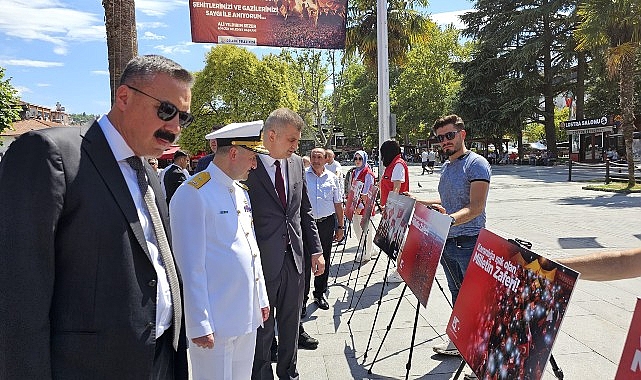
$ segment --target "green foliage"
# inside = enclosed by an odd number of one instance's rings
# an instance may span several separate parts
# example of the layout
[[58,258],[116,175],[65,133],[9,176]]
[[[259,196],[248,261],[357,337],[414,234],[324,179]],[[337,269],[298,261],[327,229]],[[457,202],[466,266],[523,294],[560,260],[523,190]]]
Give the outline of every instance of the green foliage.
[[192,99],[191,110],[195,117],[194,123],[182,132],[180,139],[181,147],[191,153],[208,150],[208,143],[203,137],[216,126],[220,126],[233,122],[240,122],[265,119],[274,108],[287,107],[298,110],[299,103],[296,94],[296,88],[292,83],[290,66],[285,61],[277,56],[269,55],[260,60],[247,49],[230,45],[217,45],[207,53],[205,66],[202,71],[195,73],[195,81],[192,91]]
[[78,114],[70,114],[68,115],[72,125],[86,125],[93,122],[96,119],[100,117],[100,115],[88,114],[84,113]]
[[[420,41],[425,35],[425,31],[429,28],[428,19],[414,9],[415,5],[426,6],[428,2],[424,0],[391,0],[386,2],[387,6],[388,38],[388,49],[390,64],[400,66],[405,63],[407,54],[411,49],[412,45]],[[377,0],[355,0],[350,6],[348,14],[345,51],[347,57],[352,58],[359,56],[370,72],[376,72],[377,64]]]
[[334,111],[336,126],[340,128],[345,135],[351,137],[348,141],[348,145],[354,147],[365,147],[369,149],[378,145],[378,130],[376,97],[377,93],[377,81],[366,69],[364,65],[349,58],[343,70],[341,81],[335,90],[338,94],[338,104]]
[[[518,131],[527,118],[542,121],[545,125],[547,145],[551,147],[551,155],[556,156],[556,137],[554,121],[554,97],[568,89],[571,65],[576,54],[568,49],[573,25],[571,16],[575,1],[561,0],[477,0],[475,10],[461,17],[469,27],[463,32],[466,36],[476,38],[479,45],[479,53],[473,59],[478,61],[464,68],[465,80],[461,97],[472,97],[461,102],[463,107],[475,104],[485,105],[486,117],[479,111],[473,111],[475,123],[482,127],[482,133],[487,137],[495,136],[503,132]],[[485,84],[480,77],[489,71],[490,75]],[[489,101],[482,99],[484,92],[491,94]],[[542,99],[544,104],[539,104],[538,99]]]
[[407,143],[415,143],[417,139],[423,139],[429,136],[433,122],[438,118],[452,112],[453,97],[457,93],[460,83],[460,76],[452,66],[452,61],[461,60],[465,50],[458,44],[458,31],[451,28],[442,31],[432,22],[425,38],[412,49],[407,56],[407,61],[400,74],[399,79],[392,92],[392,96],[394,100],[393,109],[397,116],[397,135]]
[[0,132],[12,126],[13,122],[19,119],[19,108],[18,104],[19,100],[17,96],[17,91],[10,83],[11,78],[3,79],[5,74],[5,69],[0,66]]
[[325,88],[331,75],[329,71],[328,64],[322,52],[309,49],[294,50],[283,50],[279,57],[289,64],[292,82],[297,87],[300,106],[298,112],[305,121],[308,128],[303,130],[303,137],[310,139],[319,140],[320,146],[326,146],[328,140],[331,136],[326,135],[321,127],[323,113],[329,106],[329,100],[324,96]]
[[636,60],[641,49],[641,19],[638,15],[641,11],[641,0],[584,0],[580,5],[578,13],[580,20],[576,33],[579,49],[593,49],[598,52],[604,52],[605,66],[611,77],[617,77],[619,81],[619,105],[622,117],[622,128],[626,149],[626,160],[628,164],[628,183],[630,187],[635,185],[633,153],[632,149],[635,115],[634,117],[635,99],[635,80],[638,76]]

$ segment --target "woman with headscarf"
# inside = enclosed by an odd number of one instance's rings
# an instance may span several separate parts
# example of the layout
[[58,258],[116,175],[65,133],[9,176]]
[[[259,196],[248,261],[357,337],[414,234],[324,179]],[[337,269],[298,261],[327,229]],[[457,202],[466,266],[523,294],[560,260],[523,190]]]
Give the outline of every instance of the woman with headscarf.
[[[360,199],[354,213],[352,223],[356,237],[360,238],[363,233],[363,229],[361,227],[361,221],[364,210],[364,203],[371,186],[375,183],[375,177],[367,162],[368,157],[365,151],[359,150],[354,155],[354,162],[355,168],[352,174],[350,185],[350,190],[357,181],[363,183]],[[373,235],[371,229],[367,227],[367,233],[365,237],[365,247],[361,254],[356,257],[355,261],[360,262],[365,262],[370,260],[371,256],[373,241]]]
[[[401,194],[409,191],[409,179],[408,166],[401,156],[401,151],[399,143],[394,140],[387,140],[381,146],[380,150],[382,160],[385,170],[380,182],[381,207],[384,209],[390,192]],[[396,269],[388,275],[387,282],[395,283],[403,281]]]

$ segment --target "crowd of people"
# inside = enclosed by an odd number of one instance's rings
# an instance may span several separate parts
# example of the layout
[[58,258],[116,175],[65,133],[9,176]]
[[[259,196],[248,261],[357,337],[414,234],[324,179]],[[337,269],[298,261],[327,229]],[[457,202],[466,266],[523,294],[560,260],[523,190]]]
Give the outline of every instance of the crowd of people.
[[[353,155],[355,169],[345,174],[329,149],[312,149],[308,168],[296,153],[305,123],[298,114],[284,107],[273,111],[264,122],[231,123],[207,135],[213,153],[201,159],[194,175],[185,172],[190,155],[177,150],[172,165],[160,172],[155,157],[159,157],[193,120],[190,109],[192,75],[177,63],[162,56],[148,55],[133,58],[123,70],[111,110],[88,127],[54,128],[26,133],[12,144],[0,164],[0,288],[0,379],[53,378],[189,379],[188,349],[192,379],[273,379],[273,361],[278,379],[298,379],[297,349],[316,349],[318,342],[302,329],[313,274],[313,301],[322,311],[331,308],[326,297],[331,245],[344,239],[343,200],[351,187],[360,182],[358,200],[363,201],[371,186],[380,186],[380,209],[384,210],[390,193],[409,195],[409,172],[397,141],[387,140],[379,147],[385,169],[379,184],[362,149]],[[465,147],[466,129],[460,116],[452,115],[437,120],[433,128],[443,153],[448,157],[441,169],[437,199],[421,201],[451,216],[452,224],[441,260],[452,297],[455,301],[480,229],[485,226],[485,207],[492,173],[488,161]],[[583,270],[587,279],[607,279],[641,275],[641,253],[637,251],[567,260],[565,264]],[[371,228],[360,226],[364,208],[358,207],[352,221],[356,235],[366,234],[364,250],[356,260],[362,263],[372,258]],[[450,341],[433,349],[440,354],[459,355]],[[424,171],[433,172],[434,154],[427,153]]]

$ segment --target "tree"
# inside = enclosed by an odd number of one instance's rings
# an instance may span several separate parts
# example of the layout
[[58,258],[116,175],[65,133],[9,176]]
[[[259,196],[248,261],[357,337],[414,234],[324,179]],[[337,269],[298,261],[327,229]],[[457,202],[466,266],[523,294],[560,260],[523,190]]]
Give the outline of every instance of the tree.
[[365,66],[354,59],[348,58],[338,85],[334,90],[337,95],[337,106],[334,110],[336,125],[341,128],[344,134],[351,137],[347,142],[349,148],[365,148],[370,149],[377,146],[378,139],[377,108],[376,102],[377,90],[376,79],[366,70]]
[[13,122],[19,119],[19,109],[18,104],[19,100],[17,96],[17,91],[10,83],[11,78],[3,79],[5,74],[5,69],[0,66],[0,132],[12,126]]
[[119,83],[120,77],[127,63],[138,54],[136,25],[135,16],[135,0],[121,0],[117,1],[109,0],[102,0],[102,4],[105,10],[105,20],[110,78],[111,98],[112,105],[115,99],[115,91]]
[[204,70],[195,73],[195,80],[192,90],[191,110],[195,117],[195,122],[181,133],[180,146],[191,153],[206,150],[208,145],[204,136],[211,131],[213,126],[231,123],[265,119],[275,108],[288,107],[296,111],[299,105],[297,98],[296,88],[292,83],[292,70],[285,61],[274,55],[269,55],[260,60],[247,49],[230,45],[216,45],[207,54]]
[[[425,32],[428,25],[428,19],[412,8],[416,5],[427,6],[427,0],[391,0],[387,2],[388,22],[388,50],[390,62],[395,65],[402,66],[412,45],[426,36]],[[359,55],[370,72],[377,72],[377,23],[376,0],[356,0],[349,9],[348,14],[345,51],[348,58]]]
[[628,186],[632,187],[636,183],[634,175],[635,171],[632,148],[634,128],[635,86],[636,69],[635,61],[641,47],[641,0],[585,0],[579,9],[578,13],[581,20],[575,35],[579,43],[577,48],[582,50],[593,49],[602,51],[605,57],[606,66],[611,76],[619,78],[619,103],[622,115],[622,127],[626,150],[626,159],[628,166]]
[[496,49],[492,56],[502,59],[502,84],[517,92],[510,94],[517,96],[514,100],[516,105],[523,101],[529,105],[532,98],[543,98],[542,105],[537,105],[528,113],[520,115],[521,107],[509,107],[522,117],[537,119],[541,118],[545,126],[547,143],[550,158],[556,158],[556,127],[554,123],[554,96],[567,91],[570,80],[569,70],[575,55],[567,49],[573,25],[569,17],[574,5],[574,0],[477,0],[475,7],[477,11],[465,14],[462,18],[468,26],[464,33],[467,36],[478,39],[480,43],[487,43],[486,47],[492,47]]
[[420,42],[408,53],[406,63],[400,72],[399,78],[392,91],[392,96],[394,100],[393,109],[397,116],[397,134],[408,138],[405,143],[415,142],[419,138],[425,138],[430,135],[430,130],[433,122],[443,115],[451,113],[454,97],[458,91],[460,80],[460,76],[452,66],[452,61],[462,59],[463,49],[458,43],[459,32],[452,28],[442,31],[431,21],[426,37]]
[[328,99],[324,98],[325,86],[330,78],[328,66],[321,52],[310,49],[304,49],[297,52],[293,52],[289,50],[284,50],[281,54],[281,58],[289,64],[293,74],[292,81],[298,88],[300,107],[298,112],[308,125],[315,126],[314,137],[318,136],[318,139],[321,146],[327,146],[328,142],[331,137],[331,130],[326,134],[322,127],[323,125],[323,117],[327,108]]

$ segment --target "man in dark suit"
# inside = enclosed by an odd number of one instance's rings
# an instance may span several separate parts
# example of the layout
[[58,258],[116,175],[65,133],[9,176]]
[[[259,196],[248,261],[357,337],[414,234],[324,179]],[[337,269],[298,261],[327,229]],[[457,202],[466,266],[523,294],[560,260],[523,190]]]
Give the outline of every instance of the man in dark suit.
[[[210,147],[212,153],[209,154],[200,158],[194,170],[194,174],[198,173],[206,169],[213,160],[217,151],[218,146],[216,137],[208,140]],[[214,125],[211,132],[214,132],[219,129],[223,127],[223,125]]]
[[[270,155],[259,155],[256,169],[250,173],[246,182],[249,189],[257,241],[259,246],[269,302],[273,308],[269,318],[258,331],[252,374],[252,379],[273,379],[270,348],[274,334],[275,314],[279,333],[278,356],[276,372],[279,379],[298,379],[297,360],[298,333],[304,286],[304,260],[311,260],[311,270],[316,275],[323,274],[325,265],[317,228],[311,213],[312,208],[308,199],[302,159],[293,153],[297,150],[304,122],[293,110],[282,108],[272,112],[264,123],[264,144]],[[304,258],[303,243],[311,254],[309,258]]]
[[165,189],[167,206],[169,204],[171,199],[176,190],[188,177],[186,170],[189,163],[189,157],[186,152],[179,150],[174,153],[173,163],[169,167],[164,175],[163,182]]
[[143,157],[158,156],[175,141],[181,129],[191,122],[190,108],[192,75],[176,63],[161,56],[139,56],[130,61],[123,72],[111,111],[87,128],[63,127],[27,133],[12,143],[0,166],[0,290],[0,379],[188,379],[188,372],[179,277],[167,242],[169,225],[167,209],[156,175]]

